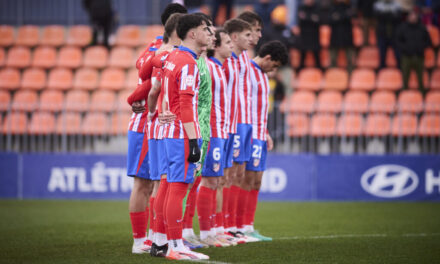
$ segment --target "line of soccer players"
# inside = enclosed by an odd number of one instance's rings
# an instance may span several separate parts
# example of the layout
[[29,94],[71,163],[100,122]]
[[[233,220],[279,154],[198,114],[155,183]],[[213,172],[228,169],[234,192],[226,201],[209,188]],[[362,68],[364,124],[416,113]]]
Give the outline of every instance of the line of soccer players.
[[[192,250],[203,247],[223,247],[252,242],[273,240],[258,233],[253,224],[262,176],[266,166],[266,154],[272,147],[272,141],[267,130],[268,98],[270,89],[267,74],[287,62],[287,50],[279,41],[272,41],[263,45],[253,60],[248,57],[247,50],[253,49],[261,37],[262,21],[258,15],[248,11],[226,22],[223,28],[214,28],[211,19],[202,13],[188,14],[185,8],[178,4],[169,4],[161,16],[165,35],[156,39],[138,59],[136,66],[139,71],[139,84],[127,100],[134,112],[129,124],[128,141],[127,175],[134,177],[134,184],[129,203],[129,209],[134,241],[131,253],[140,254],[148,252],[153,256],[177,260],[186,259],[210,259],[207,255]],[[195,235],[192,225],[196,207],[200,226],[200,237]],[[146,230],[150,219],[148,237]]]

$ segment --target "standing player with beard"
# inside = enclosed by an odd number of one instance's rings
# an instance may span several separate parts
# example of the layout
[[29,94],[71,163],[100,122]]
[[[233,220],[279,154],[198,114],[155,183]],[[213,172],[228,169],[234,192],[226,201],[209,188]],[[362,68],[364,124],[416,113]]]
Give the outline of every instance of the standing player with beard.
[[274,71],[279,67],[287,62],[288,54],[286,47],[280,41],[272,41],[265,44],[260,48],[256,57],[251,62],[251,67],[250,74],[252,93],[252,152],[251,159],[246,166],[246,181],[248,188],[244,190],[250,193],[247,204],[244,220],[244,225],[250,229],[246,230],[246,235],[255,237],[262,241],[272,241],[272,238],[263,236],[254,228],[253,223],[258,200],[258,195],[261,184],[263,173],[266,168],[266,162],[267,150],[271,150],[273,146],[267,128],[267,120],[269,104],[269,98],[270,88],[267,73]]

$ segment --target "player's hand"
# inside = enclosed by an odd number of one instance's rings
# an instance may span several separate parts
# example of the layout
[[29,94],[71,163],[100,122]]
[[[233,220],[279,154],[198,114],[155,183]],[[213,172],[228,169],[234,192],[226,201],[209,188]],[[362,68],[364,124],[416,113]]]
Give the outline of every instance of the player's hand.
[[198,144],[197,139],[190,139],[189,142],[189,149],[188,162],[195,163],[199,161],[201,156],[201,152],[199,147]]
[[150,122],[156,113],[156,111],[153,113],[149,112],[147,117],[147,121]]
[[173,122],[176,118],[175,113],[174,115],[171,111],[167,110],[160,114],[158,117],[160,124],[167,124]]
[[132,107],[132,111],[135,113],[142,113],[146,110],[144,105],[143,105],[141,101],[135,101],[137,102],[133,102]]
[[273,148],[273,140],[269,134],[267,134],[267,147],[268,151],[271,151]]

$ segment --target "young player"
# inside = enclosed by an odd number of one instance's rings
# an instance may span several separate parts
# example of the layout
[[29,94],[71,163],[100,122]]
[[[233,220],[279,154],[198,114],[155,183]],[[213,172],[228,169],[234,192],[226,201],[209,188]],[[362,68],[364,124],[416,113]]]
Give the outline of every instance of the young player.
[[245,226],[250,228],[244,232],[249,236],[253,236],[263,241],[270,241],[273,239],[263,236],[256,230],[254,230],[253,225],[258,198],[258,194],[261,184],[263,173],[266,168],[266,160],[267,150],[272,150],[273,144],[267,131],[267,119],[268,113],[270,88],[267,73],[275,70],[280,66],[287,62],[288,55],[286,47],[280,41],[272,41],[265,44],[260,48],[256,57],[251,62],[251,72],[250,70],[252,93],[252,152],[251,159],[246,166],[246,180],[249,187],[245,190],[249,193],[244,222]]
[[200,239],[203,244],[210,246],[229,246],[233,244],[223,236],[223,232],[217,235],[214,229],[213,230],[216,217],[216,195],[220,177],[223,176],[225,149],[226,140],[228,136],[226,124],[226,119],[228,116],[226,105],[228,100],[227,95],[227,87],[226,78],[222,66],[225,60],[231,56],[232,52],[232,43],[230,38],[224,29],[217,29],[215,33],[215,48],[208,50],[209,62],[209,69],[212,82],[212,102],[210,118],[210,143],[208,148],[205,162],[202,171],[202,178],[197,199],[197,207],[200,230]]
[[169,184],[167,197],[165,203],[165,217],[167,224],[168,240],[168,249],[166,257],[170,259],[208,259],[209,257],[203,254],[194,252],[184,246],[182,238],[182,202],[187,192],[188,186],[194,179],[195,162],[200,161],[200,154],[201,136],[197,110],[197,101],[200,78],[196,60],[201,53],[203,48],[208,45],[209,37],[208,38],[209,28],[205,19],[199,15],[190,14],[181,17],[177,27],[177,34],[182,41],[182,45],[168,55],[164,67],[162,80],[164,88],[165,101],[169,102],[169,110],[177,117],[174,121],[167,125],[164,134],[165,146],[169,165],[167,180]]
[[[133,108],[134,112],[130,120],[129,127],[127,165],[127,175],[134,176],[134,186],[130,197],[129,208],[132,226],[134,242],[132,248],[132,253],[138,254],[147,253],[150,249],[150,245],[146,244],[146,230],[148,222],[148,218],[150,218],[150,230],[152,225],[152,210],[154,202],[154,190],[150,203],[150,212],[147,206],[153,183],[149,181],[150,177],[149,170],[153,169],[148,163],[148,139],[145,135],[147,112],[144,111],[147,105],[144,105],[142,101],[145,100],[151,87],[151,81],[150,79],[152,70],[151,61],[155,51],[162,44],[162,38],[158,37],[145,51],[139,58],[136,63],[139,73],[139,84],[137,88],[127,101]],[[178,4],[169,4],[165,9],[161,16],[163,25],[171,14],[176,13],[187,13],[186,8]]]

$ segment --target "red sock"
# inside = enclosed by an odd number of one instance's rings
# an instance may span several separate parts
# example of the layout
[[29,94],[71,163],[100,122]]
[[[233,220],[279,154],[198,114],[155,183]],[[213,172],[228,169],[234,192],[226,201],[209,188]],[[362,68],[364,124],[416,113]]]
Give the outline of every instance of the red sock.
[[174,182],[169,184],[169,195],[166,205],[166,219],[168,230],[168,239],[173,240],[182,239],[182,230],[183,226],[182,219],[183,221],[182,210],[182,203],[185,196],[187,192],[188,187],[187,183]]
[[223,216],[222,212],[217,212],[216,215],[216,223],[215,227],[218,228],[223,226]]
[[211,212],[210,216],[211,224],[211,228],[217,227],[216,226],[216,216],[217,200],[216,198],[217,194],[217,190],[211,190],[212,195],[211,206]]
[[222,206],[223,222],[225,228],[228,228],[229,226],[229,200],[230,188],[223,187],[223,202]]
[[228,226],[231,227],[236,227],[237,207],[240,190],[240,189],[238,186],[232,185],[230,189],[229,196],[229,203],[228,207],[229,211],[229,222]]
[[168,188],[169,185],[166,179],[161,179],[157,194],[155,198],[154,206],[155,222],[155,232],[161,233],[162,234],[166,234],[166,230],[164,214],[164,207],[166,195]]
[[238,228],[243,228],[244,222],[244,218],[247,204],[248,196],[249,192],[241,188],[240,187],[239,193],[239,197],[237,201],[236,221],[237,227]]
[[132,227],[133,234],[133,238],[142,238],[146,236],[146,226],[147,228],[146,215],[147,215],[145,211],[141,211],[143,212],[130,212],[130,216]]
[[212,199],[212,194],[211,189],[203,186],[201,186],[198,193],[197,198],[197,209],[200,228],[201,231],[209,231],[211,227],[210,217],[211,213]]
[[201,180],[201,177],[197,177],[188,195],[187,199],[185,212],[184,219],[184,228],[188,228],[192,229],[193,225],[193,218],[195,214],[195,210],[197,197],[197,189],[200,184]]
[[259,190],[252,190],[249,192],[248,201],[247,205],[248,204],[247,208],[248,208],[247,212],[246,221],[245,225],[253,225],[254,223],[255,214],[257,207],[258,200]]
[[149,229],[154,232],[155,228],[155,224],[154,209],[154,203],[155,197],[150,197],[149,204],[149,217],[150,221],[149,225]]

